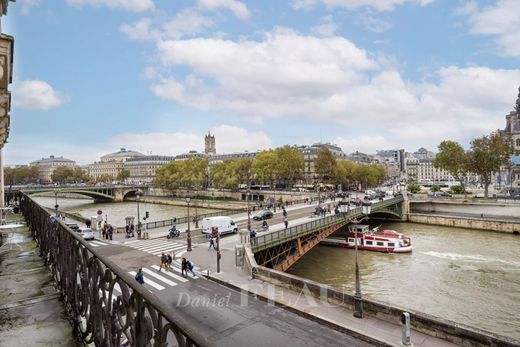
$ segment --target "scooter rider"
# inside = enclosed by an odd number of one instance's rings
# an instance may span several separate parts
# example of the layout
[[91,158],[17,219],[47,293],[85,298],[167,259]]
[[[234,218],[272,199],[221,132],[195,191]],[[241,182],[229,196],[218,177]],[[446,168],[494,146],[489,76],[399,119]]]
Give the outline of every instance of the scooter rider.
[[269,228],[267,221],[264,220],[262,224],[263,225],[261,225],[264,230],[268,230]]

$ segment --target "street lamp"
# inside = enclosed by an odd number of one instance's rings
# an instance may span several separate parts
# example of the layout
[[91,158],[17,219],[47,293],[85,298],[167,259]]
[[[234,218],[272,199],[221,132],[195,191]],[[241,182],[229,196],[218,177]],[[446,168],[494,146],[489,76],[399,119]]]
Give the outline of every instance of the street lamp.
[[194,202],[195,208],[195,228],[199,229],[198,218],[198,213],[197,209],[198,205],[197,200],[196,202],[198,192],[197,191],[196,189],[195,192],[195,198]]
[[[357,318],[363,318],[363,306],[361,290],[359,270],[358,255],[358,244],[357,229],[356,227],[354,236],[355,242],[355,283],[354,306],[354,311],[353,315]],[[357,224],[371,213],[371,206],[369,205],[367,206],[363,206],[362,211],[363,209],[363,217],[360,221],[356,221],[353,223]]]
[[251,226],[250,213],[251,215],[250,206],[250,201],[251,193],[249,189],[248,189],[246,193],[247,201],[248,220],[247,225],[249,233],[251,230]]
[[58,211],[59,207],[57,199],[57,195],[58,193],[56,189],[54,193],[55,195],[55,214],[57,218],[58,214]]
[[192,251],[191,238],[190,219],[190,197],[187,197],[186,200],[188,208],[188,213],[187,220],[188,224],[187,235],[187,251]]
[[139,240],[141,237],[141,229],[140,214],[140,210],[139,206],[140,196],[141,196],[140,192],[137,192],[136,194],[137,212],[137,232]]

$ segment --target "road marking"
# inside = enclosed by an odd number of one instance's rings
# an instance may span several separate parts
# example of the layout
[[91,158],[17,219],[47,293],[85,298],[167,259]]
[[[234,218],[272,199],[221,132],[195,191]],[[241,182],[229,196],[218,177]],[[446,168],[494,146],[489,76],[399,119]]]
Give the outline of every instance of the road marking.
[[102,246],[108,245],[108,243],[106,243],[98,241],[90,241],[90,244],[93,245],[95,246],[93,247]]
[[166,247],[171,248],[182,248],[187,246],[183,244],[168,243],[170,244],[166,244],[158,245],[144,248],[138,248],[141,250],[147,252],[151,252],[163,249]]
[[[165,272],[165,274],[180,281],[184,283],[189,281],[189,280],[183,277],[177,275],[173,273],[167,272]],[[156,270],[159,270],[160,268],[160,266],[156,265],[152,265],[151,267]],[[175,267],[173,267],[174,269],[175,271]]]
[[[175,286],[178,284],[174,282],[167,279],[153,271],[148,269],[149,268],[143,268],[143,272],[144,272],[150,276],[154,277],[159,280],[171,286]],[[146,284],[146,281],[145,282]]]
[[[145,285],[149,285],[153,287],[158,290],[163,290],[166,288],[161,285],[149,279],[145,279]],[[128,272],[128,273],[135,277],[136,273],[135,271],[133,271]]]

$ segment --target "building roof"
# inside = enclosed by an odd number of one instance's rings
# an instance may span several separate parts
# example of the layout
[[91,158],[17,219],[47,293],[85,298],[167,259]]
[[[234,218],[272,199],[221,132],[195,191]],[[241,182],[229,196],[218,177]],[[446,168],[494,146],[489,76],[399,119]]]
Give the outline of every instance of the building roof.
[[64,156],[56,157],[54,155],[50,155],[50,157],[48,158],[42,158],[42,159],[31,162],[30,165],[40,165],[48,163],[57,162],[64,162],[75,163],[75,161],[65,158],[62,157]]
[[125,148],[121,148],[119,151],[101,156],[101,160],[103,161],[114,160],[124,161],[125,159],[143,156],[145,155],[136,151],[128,150]]

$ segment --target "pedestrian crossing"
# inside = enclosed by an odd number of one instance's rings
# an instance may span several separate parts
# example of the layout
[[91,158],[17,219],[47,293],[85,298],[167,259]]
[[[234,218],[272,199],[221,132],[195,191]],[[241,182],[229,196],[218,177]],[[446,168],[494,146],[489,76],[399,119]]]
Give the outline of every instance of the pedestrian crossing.
[[92,246],[95,247],[105,246],[110,244],[108,243],[96,240],[92,240],[88,243]]
[[153,239],[149,240],[134,240],[126,242],[123,245],[136,249],[140,250],[144,252],[159,256],[163,253],[173,253],[177,257],[182,256],[186,251],[187,246],[183,243],[161,239]]
[[[182,271],[179,265],[175,263],[172,263],[172,271],[167,271],[163,268],[159,273],[160,265],[153,265],[149,267],[142,268],[144,276],[144,286],[150,289],[150,287],[156,290],[161,291],[187,282],[193,279],[197,279],[201,277],[191,274],[187,275],[186,277],[182,276]],[[135,277],[137,271],[128,271],[129,274]],[[198,267],[195,267],[194,271],[197,271]]]

